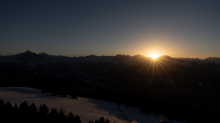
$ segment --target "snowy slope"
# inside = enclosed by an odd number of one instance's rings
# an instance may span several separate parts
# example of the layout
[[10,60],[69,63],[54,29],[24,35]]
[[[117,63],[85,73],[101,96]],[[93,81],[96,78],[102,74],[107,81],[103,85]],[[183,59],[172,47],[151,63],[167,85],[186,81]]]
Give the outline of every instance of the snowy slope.
[[107,118],[109,119],[111,123],[115,122],[118,123],[126,123],[126,120],[123,115],[121,111],[122,109],[123,111],[125,116],[133,123],[156,123],[160,120],[165,121],[163,122],[180,123],[186,123],[183,121],[170,121],[164,116],[159,114],[158,116],[152,115],[148,115],[141,113],[140,114],[140,109],[138,109],[131,107],[127,107],[124,105],[119,105],[119,106],[121,110],[119,110],[117,103],[110,102],[106,101],[102,101],[94,99],[79,97],[76,99],[71,99],[73,98],[67,96],[66,98],[57,96],[50,96],[50,94],[41,94],[42,91],[37,89],[21,87],[1,87],[0,90],[0,98],[2,98],[5,102],[9,101],[14,105],[16,102],[19,106],[23,101],[27,101],[29,105],[34,102],[37,107],[39,107],[41,103],[42,104],[46,104],[50,109],[53,107],[60,109],[61,105],[63,107],[66,113],[72,112],[79,115],[83,123],[88,123],[89,120],[95,120],[100,118],[101,117]]

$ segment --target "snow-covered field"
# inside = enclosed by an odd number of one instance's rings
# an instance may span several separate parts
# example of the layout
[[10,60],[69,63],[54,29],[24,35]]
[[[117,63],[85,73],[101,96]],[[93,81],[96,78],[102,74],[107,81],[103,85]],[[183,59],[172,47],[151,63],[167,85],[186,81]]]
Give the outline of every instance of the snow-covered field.
[[[53,107],[58,109],[58,111],[61,107],[65,110],[66,114],[70,112],[72,112],[75,114],[79,115],[83,123],[88,123],[89,120],[95,120],[100,118],[101,117],[108,118],[111,123],[117,122],[115,123],[126,123],[126,119],[124,117],[122,113],[119,109],[117,103],[106,101],[87,98],[79,97],[77,99],[73,99],[69,96],[65,97],[55,96],[50,96],[50,94],[41,94],[42,91],[37,89],[22,87],[0,87],[0,98],[1,98],[6,102],[8,101],[12,103],[13,106],[15,104],[20,105],[21,102],[27,101],[29,105],[34,102],[37,107],[39,107],[41,103],[42,104],[46,104],[50,110]],[[160,114],[158,116],[152,115],[147,115],[140,112],[140,109],[135,108],[131,107],[127,107],[124,105],[119,105],[119,106],[123,111],[125,116],[133,123],[158,123],[159,119],[165,122],[176,123],[186,123],[183,121],[169,121],[168,118]]]

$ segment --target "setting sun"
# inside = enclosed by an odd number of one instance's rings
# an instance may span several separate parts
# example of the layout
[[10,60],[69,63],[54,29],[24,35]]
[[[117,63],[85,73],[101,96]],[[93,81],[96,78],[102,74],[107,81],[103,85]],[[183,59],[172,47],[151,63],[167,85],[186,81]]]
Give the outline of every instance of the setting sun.
[[156,59],[160,56],[156,53],[152,53],[150,56],[151,58]]

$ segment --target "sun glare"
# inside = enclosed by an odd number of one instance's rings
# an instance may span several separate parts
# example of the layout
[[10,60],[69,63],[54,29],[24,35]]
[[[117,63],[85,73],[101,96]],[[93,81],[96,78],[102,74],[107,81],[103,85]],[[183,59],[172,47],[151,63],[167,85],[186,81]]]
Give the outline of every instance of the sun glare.
[[160,56],[156,53],[152,53],[150,56],[151,58],[156,59]]

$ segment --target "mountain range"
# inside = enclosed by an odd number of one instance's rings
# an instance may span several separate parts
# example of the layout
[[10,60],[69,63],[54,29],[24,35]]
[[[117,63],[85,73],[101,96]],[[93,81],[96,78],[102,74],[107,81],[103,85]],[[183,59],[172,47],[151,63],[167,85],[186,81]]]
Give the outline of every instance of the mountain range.
[[[155,60],[151,58],[140,55],[132,56],[119,54],[115,56],[97,56],[93,55],[82,57],[77,57],[55,56],[44,53],[37,54],[29,51],[10,56],[0,56],[0,86],[27,86],[41,89],[53,93],[53,95],[61,94],[64,96],[68,95],[77,96],[82,96],[92,98],[103,99],[134,106],[140,108],[145,113],[162,113],[167,115],[170,117],[182,120],[192,119],[192,113],[185,113],[189,111],[199,112],[203,112],[207,111],[212,112],[220,112],[220,103],[219,98],[220,93],[219,89],[220,85],[220,58],[216,57],[210,57],[203,60],[199,59],[185,58],[173,58],[169,56],[161,56]],[[136,102],[129,101],[134,98]],[[153,107],[146,106],[146,104],[151,105]]]

